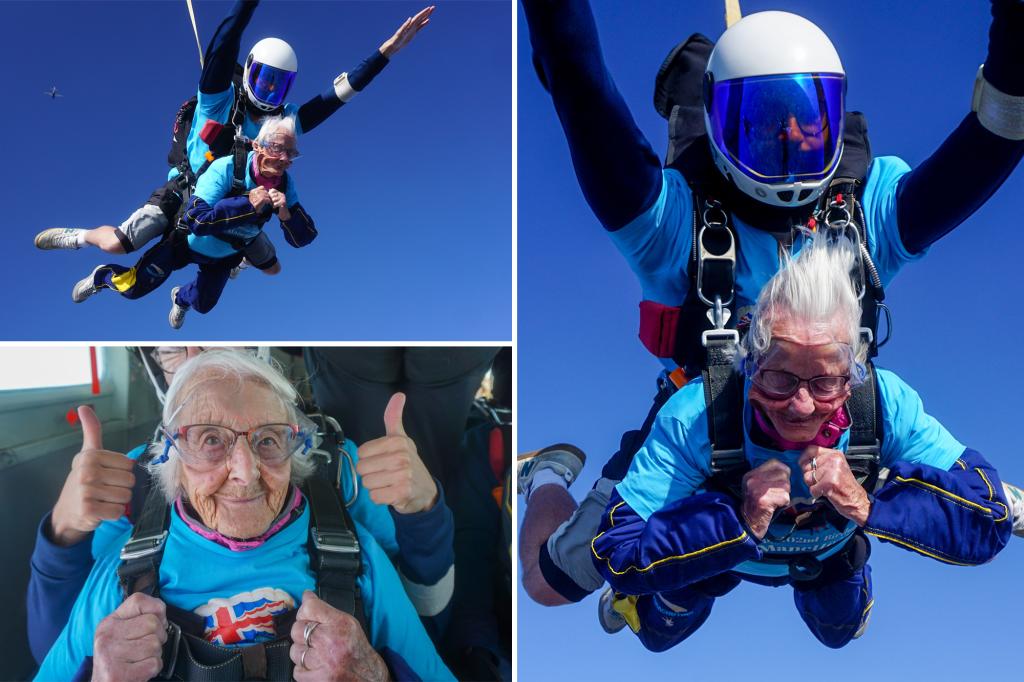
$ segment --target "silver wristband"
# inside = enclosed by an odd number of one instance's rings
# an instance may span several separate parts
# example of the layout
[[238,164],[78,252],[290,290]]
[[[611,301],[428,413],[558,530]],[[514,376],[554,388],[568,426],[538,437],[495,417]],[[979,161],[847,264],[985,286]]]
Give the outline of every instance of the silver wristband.
[[972,111],[976,113],[982,126],[994,134],[1007,139],[1016,141],[1024,140],[1024,97],[1009,95],[999,90],[984,79],[982,65],[977,71],[972,98]]

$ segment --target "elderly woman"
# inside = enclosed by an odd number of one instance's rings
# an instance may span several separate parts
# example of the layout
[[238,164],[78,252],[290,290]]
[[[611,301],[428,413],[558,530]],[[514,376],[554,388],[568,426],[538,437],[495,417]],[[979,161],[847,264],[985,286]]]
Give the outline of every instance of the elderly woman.
[[[318,490],[307,453],[313,430],[296,407],[296,393],[287,380],[268,365],[240,352],[210,351],[190,360],[176,373],[165,398],[162,441],[153,444],[153,474],[163,496],[155,505],[166,534],[161,542],[140,544],[160,551],[145,554],[136,538],[127,531],[98,556],[64,630],[40,667],[39,679],[66,679],[92,671],[104,679],[112,670],[129,679],[148,679],[163,671],[187,679],[203,672],[195,660],[205,666],[217,665],[220,676],[233,665],[245,677],[263,671],[272,678],[337,679],[347,674],[381,680],[389,674],[427,679],[450,679],[450,674],[438,657],[384,552],[360,525],[353,526],[359,549],[339,556],[360,556],[355,605],[349,614],[331,605],[337,583],[324,584],[326,551],[324,506],[308,496]],[[135,527],[146,529],[149,503]],[[98,449],[99,444],[87,437],[84,450]],[[141,550],[148,564],[142,570],[136,557]],[[321,528],[310,543],[313,518]]]
[[751,327],[741,344],[742,394],[742,449],[748,469],[734,493],[715,486],[704,381],[693,381],[666,402],[624,480],[615,489],[592,548],[595,565],[621,597],[616,606],[647,648],[662,651],[685,639],[707,619],[714,601],[744,580],[774,586],[792,584],[797,610],[814,635],[828,647],[839,648],[864,631],[872,604],[868,535],[953,565],[976,565],[990,560],[1005,544],[1012,528],[998,475],[979,453],[965,447],[923,409],[919,396],[893,373],[876,369],[878,401],[881,410],[880,465],[890,470],[883,486],[865,489],[852,472],[848,459],[851,389],[865,378],[864,351],[858,331],[861,310],[850,277],[855,251],[846,239],[829,244],[819,237],[773,277],[760,293]]
[[173,328],[180,328],[190,307],[204,314],[216,305],[233,269],[244,259],[267,274],[280,272],[275,250],[262,228],[276,213],[287,243],[297,248],[309,245],[317,235],[314,223],[299,203],[294,183],[287,170],[297,156],[295,122],[293,117],[269,117],[264,122],[242,169],[235,169],[233,156],[215,160],[199,179],[183,218],[188,234],[178,229],[153,247],[131,268],[115,264],[101,265],[74,286],[72,297],[75,302],[81,302],[103,288],[109,288],[132,300],[146,295],[162,284],[172,272],[193,263],[199,266],[198,274],[192,282],[172,290],[172,307],[168,320]]

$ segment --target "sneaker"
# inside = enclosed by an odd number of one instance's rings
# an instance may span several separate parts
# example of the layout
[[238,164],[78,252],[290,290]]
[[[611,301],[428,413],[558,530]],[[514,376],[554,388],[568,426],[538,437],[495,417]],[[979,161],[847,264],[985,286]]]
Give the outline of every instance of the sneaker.
[[572,445],[566,444],[557,444],[520,456],[517,461],[518,492],[527,496],[532,485],[534,477],[538,471],[548,469],[564,479],[567,487],[578,477],[584,465],[586,458],[585,454],[579,449]]
[[34,243],[37,248],[45,250],[64,249],[79,249],[78,234],[84,231],[76,228],[51,228],[38,233],[35,238]]
[[171,291],[172,307],[168,316],[168,320],[171,327],[178,330],[183,324],[185,315],[188,310],[188,306],[183,306],[177,303],[176,296],[181,287],[174,287]]
[[615,592],[609,587],[601,595],[598,606],[598,616],[601,626],[607,634],[615,634],[625,628],[627,624],[625,618],[618,612],[614,610],[613,605],[615,598]]
[[1004,491],[1011,511],[1013,534],[1024,539],[1024,490],[1016,486],[1003,482]]
[[247,259],[243,258],[239,265],[232,268],[229,274],[230,279],[234,279],[238,277],[242,270],[246,269],[251,266]]
[[100,287],[96,286],[95,281],[96,273],[104,266],[100,265],[95,268],[90,274],[77,282],[73,288],[72,295],[72,300],[76,303],[82,302],[99,291]]

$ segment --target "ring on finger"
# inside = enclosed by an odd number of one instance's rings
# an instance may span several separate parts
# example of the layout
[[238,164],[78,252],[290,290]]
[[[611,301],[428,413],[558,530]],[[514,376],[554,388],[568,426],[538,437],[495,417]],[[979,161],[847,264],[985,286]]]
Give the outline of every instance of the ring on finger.
[[303,652],[300,658],[300,662],[299,663],[300,667],[304,670],[310,670],[304,664],[305,658],[311,648],[307,647]]
[[816,457],[812,457],[811,464],[812,466],[812,470],[816,470]]
[[310,621],[305,626],[303,635],[304,639],[304,643],[307,648],[311,647],[310,639],[315,629],[319,626],[320,622],[316,622]]
[[814,484],[817,484],[816,472],[817,471],[812,468],[811,474],[812,476],[812,480]]

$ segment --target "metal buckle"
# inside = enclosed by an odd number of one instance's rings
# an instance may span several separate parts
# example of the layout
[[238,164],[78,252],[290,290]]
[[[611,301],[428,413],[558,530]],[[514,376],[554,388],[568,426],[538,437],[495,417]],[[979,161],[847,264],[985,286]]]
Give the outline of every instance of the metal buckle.
[[165,530],[158,534],[131,539],[122,549],[119,558],[123,561],[147,557],[162,551],[162,550],[169,532]]
[[[697,294],[699,299],[707,305],[712,306],[716,303],[707,297],[703,290],[705,262],[712,263],[725,263],[730,268],[732,275],[731,279],[733,283],[729,290],[727,299],[722,301],[721,305],[730,305],[734,297],[735,285],[735,267],[736,259],[735,240],[731,231],[723,223],[718,226],[704,225],[698,234],[698,253]],[[709,230],[722,230],[728,238],[728,246],[724,251],[717,253],[708,248],[705,244],[704,235]]]
[[311,536],[315,547],[319,550],[325,552],[348,554],[354,554],[359,552],[359,544],[354,533],[348,530],[340,531],[328,531],[320,532],[316,526],[311,528]]
[[171,679],[175,668],[181,637],[181,630],[179,626],[173,622],[169,621],[166,629],[168,637],[163,649],[164,659],[164,666],[158,677],[162,679]]
[[727,343],[738,344],[739,340],[739,335],[736,329],[715,329],[703,331],[701,337],[703,346],[708,347],[710,343]]

